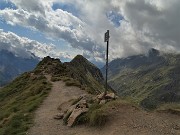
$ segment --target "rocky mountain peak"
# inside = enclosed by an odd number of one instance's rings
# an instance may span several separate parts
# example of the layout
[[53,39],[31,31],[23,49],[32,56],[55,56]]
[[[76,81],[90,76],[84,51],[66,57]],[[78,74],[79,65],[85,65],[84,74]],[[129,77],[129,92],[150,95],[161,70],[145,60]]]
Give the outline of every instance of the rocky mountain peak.
[[85,63],[89,63],[89,62],[86,58],[81,55],[78,55],[74,57],[74,58],[70,63],[74,64],[78,63],[82,63],[80,64]]
[[161,53],[157,50],[153,48],[151,48],[148,52],[149,57],[159,56],[160,54]]
[[66,68],[60,60],[60,59],[51,58],[50,56],[46,56],[48,57],[44,57],[40,63],[39,61],[39,63],[36,68],[37,69],[35,69],[37,73],[41,73],[44,72],[42,73],[53,74],[58,74],[62,72],[64,72],[65,68]]

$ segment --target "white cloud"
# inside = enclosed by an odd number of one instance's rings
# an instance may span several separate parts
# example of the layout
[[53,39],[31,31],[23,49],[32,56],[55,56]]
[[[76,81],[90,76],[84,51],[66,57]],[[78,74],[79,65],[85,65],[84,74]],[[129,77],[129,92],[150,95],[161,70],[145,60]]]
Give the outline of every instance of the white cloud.
[[[173,0],[169,1],[165,0],[113,0],[93,0],[89,1],[85,0],[38,0],[33,0],[29,1],[25,0],[10,0],[17,6],[17,10],[9,9],[0,10],[0,16],[8,23],[12,25],[19,25],[43,32],[49,37],[58,39],[62,39],[68,42],[72,47],[84,50],[84,55],[90,59],[94,59],[100,61],[104,60],[105,47],[106,45],[103,41],[103,36],[106,30],[110,29],[110,58],[113,59],[119,57],[124,57],[135,54],[145,53],[148,49],[154,47],[166,51],[172,50],[172,51],[180,52],[180,16],[179,12],[180,4],[180,0]],[[61,9],[53,10],[52,8],[53,2],[60,2],[66,4],[73,4],[79,11],[78,18],[71,13],[70,13]],[[119,22],[121,23],[120,27],[115,27],[106,15],[107,13],[112,11],[121,15],[126,19]]]
[[32,40],[29,39],[24,37],[20,37],[15,34],[11,32],[3,32],[2,28],[1,30],[0,28],[0,50],[5,49],[3,50],[7,50],[13,53],[18,57],[29,58],[34,56],[30,53],[32,53],[41,58],[42,58],[48,55],[51,56],[58,58],[69,59],[70,59],[73,57],[70,55],[66,52],[61,52],[58,50],[56,50],[55,46],[53,44],[49,45],[40,43],[36,41]]

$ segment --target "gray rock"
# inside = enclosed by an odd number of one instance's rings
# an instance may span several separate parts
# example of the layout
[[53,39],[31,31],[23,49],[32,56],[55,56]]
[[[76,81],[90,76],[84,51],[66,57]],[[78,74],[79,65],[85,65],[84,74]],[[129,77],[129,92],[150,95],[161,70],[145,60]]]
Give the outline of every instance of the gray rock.
[[104,92],[100,94],[97,96],[97,100],[98,99],[102,100],[104,97]]
[[115,99],[115,94],[113,93],[109,93],[105,95],[105,98],[108,99]]
[[63,118],[64,117],[64,113],[59,113],[57,114],[53,117],[53,118],[58,120]]
[[105,100],[101,100],[99,104],[101,105],[106,104],[107,101]]
[[67,126],[72,127],[79,116],[84,113],[88,111],[88,108],[78,108],[74,109],[70,116],[69,115]]

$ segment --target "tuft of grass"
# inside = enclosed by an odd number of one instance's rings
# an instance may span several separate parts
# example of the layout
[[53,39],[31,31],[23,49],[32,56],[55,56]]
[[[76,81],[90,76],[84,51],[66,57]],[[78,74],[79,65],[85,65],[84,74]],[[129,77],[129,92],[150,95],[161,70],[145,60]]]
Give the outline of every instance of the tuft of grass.
[[107,119],[107,114],[105,110],[103,110],[102,105],[97,104],[99,103],[95,103],[91,105],[88,112],[83,115],[82,115],[77,119],[76,124],[85,124],[85,123],[91,126],[99,127],[104,125],[106,123]]
[[63,82],[66,82],[71,80],[71,78],[67,77],[64,76],[62,79]]
[[59,77],[51,77],[51,80],[52,82],[61,81],[61,78]]
[[75,86],[81,88],[81,83],[80,85],[79,81],[72,79],[69,80],[65,82],[66,86]]
[[170,112],[171,113],[180,115],[180,103],[168,103],[160,105],[157,109],[158,112]]
[[93,111],[92,112],[89,118],[89,122],[90,126],[95,126],[99,127],[105,125],[105,124],[107,120],[107,112],[105,112],[105,109],[104,111],[102,107],[101,109],[97,109]]
[[98,93],[91,87],[87,87],[89,86],[85,87],[85,91],[86,91],[90,94],[94,95]]

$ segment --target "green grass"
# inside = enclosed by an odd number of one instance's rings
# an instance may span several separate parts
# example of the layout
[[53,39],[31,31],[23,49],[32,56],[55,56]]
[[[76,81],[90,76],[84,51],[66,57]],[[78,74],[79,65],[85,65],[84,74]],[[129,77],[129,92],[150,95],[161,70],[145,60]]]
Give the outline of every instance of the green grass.
[[163,111],[172,113],[180,115],[180,103],[166,103],[168,104],[163,104],[158,107],[157,110],[157,111],[161,111],[159,112]]
[[[148,69],[148,71],[146,66],[144,66],[140,67],[131,71],[132,70],[125,71],[118,74],[110,79],[109,83],[117,90],[119,95],[125,98],[129,97],[135,100],[135,102],[143,107],[143,108],[151,110],[155,109],[160,105],[165,102],[167,103],[172,100],[170,96],[165,96],[167,95],[171,92],[177,93],[178,90],[179,92],[179,87],[180,85],[176,84],[173,84],[173,80],[176,79],[175,83],[176,82],[178,82],[179,78],[178,76],[173,78],[171,75],[173,74],[177,74],[178,70],[175,69],[173,65],[165,66],[163,64],[163,66],[155,68],[156,69]],[[167,90],[170,89],[166,86],[170,85],[171,89],[171,91]],[[178,98],[175,99],[178,100]]]
[[66,81],[65,84],[67,86],[75,86],[81,88],[81,83],[80,85],[79,81],[72,79],[70,79]]
[[51,84],[47,82],[46,78],[42,75],[33,75],[32,77],[30,73],[25,73],[16,79],[9,85],[1,89],[0,94],[0,107],[1,105],[0,114],[0,135],[25,135],[26,132],[32,124],[33,113],[38,107],[42,102],[43,100],[48,94],[51,89]]
[[63,76],[62,79],[63,82],[66,82],[71,80],[71,78],[69,77]]
[[63,80],[60,78],[62,77],[51,77],[51,81],[54,82]]
[[100,105],[99,104],[95,104],[91,106],[89,111],[87,115],[89,120],[89,125],[92,126],[97,126],[97,127],[105,125],[105,124],[107,120],[107,113],[105,109]]

